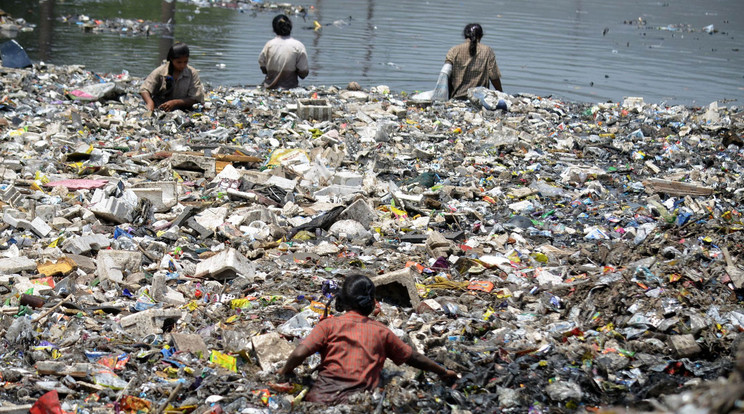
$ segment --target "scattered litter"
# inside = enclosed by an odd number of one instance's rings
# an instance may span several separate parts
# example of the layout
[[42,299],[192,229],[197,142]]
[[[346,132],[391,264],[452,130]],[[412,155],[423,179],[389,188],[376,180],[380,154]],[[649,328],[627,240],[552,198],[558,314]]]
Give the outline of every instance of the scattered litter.
[[[256,89],[211,89],[205,103],[192,111],[146,114],[133,77],[88,72],[81,67],[36,64],[32,69],[1,68],[8,124],[0,125],[2,228],[0,235],[0,307],[3,344],[0,404],[5,412],[96,412],[102,407],[131,412],[220,412],[317,411],[319,407],[300,401],[319,358],[310,357],[290,384],[276,384],[273,374],[320,318],[335,315],[329,300],[347,275],[363,273],[375,282],[379,304],[374,316],[418,349],[462,376],[447,386],[412,369],[391,366],[384,371],[384,391],[359,395],[354,409],[377,412],[482,412],[547,412],[619,406],[673,412],[722,411],[721,407],[740,407],[743,362],[744,202],[744,116],[738,106],[669,107],[630,97],[619,103],[580,104],[535,96],[472,91],[473,101],[408,100],[382,84],[368,91],[310,87],[277,93]],[[84,99],[70,93],[90,85],[103,85]],[[119,93],[105,96],[111,83]]]

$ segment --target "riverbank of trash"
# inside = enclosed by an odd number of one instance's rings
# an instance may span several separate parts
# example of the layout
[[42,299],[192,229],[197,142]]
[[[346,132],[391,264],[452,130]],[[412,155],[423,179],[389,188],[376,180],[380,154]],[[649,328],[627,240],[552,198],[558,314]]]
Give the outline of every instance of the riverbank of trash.
[[277,383],[274,373],[323,313],[330,283],[342,283],[346,275],[362,273],[374,279],[381,304],[376,318],[417,349],[462,375],[453,385],[407,367],[386,366],[384,388],[327,412],[617,412],[620,406],[636,412],[727,412],[741,409],[744,399],[742,218],[744,114],[739,106],[669,107],[630,97],[619,103],[575,103],[529,95],[509,96],[473,89],[470,101],[438,103],[394,93],[382,85],[369,90],[308,87],[282,92],[248,88],[210,89],[205,104],[190,112],[147,113],[137,92],[141,81],[126,74],[93,74],[83,66],[36,65],[28,69],[0,68],[0,121],[2,226],[0,230],[0,335],[3,343],[0,411],[27,412],[32,405],[58,405],[67,412],[314,412],[325,408],[301,401],[319,358],[312,357],[292,384]]

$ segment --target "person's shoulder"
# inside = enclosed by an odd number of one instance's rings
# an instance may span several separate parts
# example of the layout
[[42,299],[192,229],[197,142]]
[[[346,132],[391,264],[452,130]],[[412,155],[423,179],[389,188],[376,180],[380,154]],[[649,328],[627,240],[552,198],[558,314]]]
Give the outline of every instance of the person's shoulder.
[[368,323],[383,331],[389,331],[391,334],[392,332],[388,326],[381,322],[371,318],[367,317],[366,319],[366,323]]
[[331,316],[327,317],[320,320],[315,326],[322,326],[327,327],[336,326],[344,323],[348,318],[346,314],[341,314],[343,315]]
[[461,43],[451,47],[449,50],[449,53],[459,53],[463,51],[464,50],[468,50],[469,48],[469,44],[467,43]]
[[165,74],[167,74],[167,62],[166,62],[157,67],[152,70],[148,76],[148,77],[152,77],[159,76]]
[[280,43],[284,40],[279,36],[276,36],[270,39],[265,43],[265,47],[279,43]]
[[299,40],[293,37],[291,37],[287,39],[288,41],[289,42],[295,45],[299,46],[304,47],[304,44]]

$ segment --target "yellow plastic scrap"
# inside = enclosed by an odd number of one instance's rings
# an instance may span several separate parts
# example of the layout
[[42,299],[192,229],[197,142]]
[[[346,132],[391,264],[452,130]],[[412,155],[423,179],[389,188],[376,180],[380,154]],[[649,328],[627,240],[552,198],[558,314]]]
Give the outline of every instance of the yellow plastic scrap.
[[71,259],[64,257],[60,259],[55,263],[50,262],[52,261],[47,261],[43,263],[37,264],[37,271],[41,274],[47,276],[66,275],[68,274],[77,268],[77,264]]
[[7,134],[11,137],[18,137],[23,135],[27,132],[28,128],[29,127],[23,127],[16,130],[11,131]]
[[268,168],[274,168],[279,166],[298,162],[302,164],[307,164],[310,162],[310,158],[306,151],[301,149],[285,148],[281,148],[273,151],[266,166]]
[[512,297],[512,295],[511,291],[507,288],[503,288],[495,291],[493,293],[497,298],[502,299]]
[[173,407],[169,405],[165,411],[165,412],[170,413],[190,413],[196,410],[197,406],[198,405],[185,405],[178,407]]
[[292,401],[292,407],[294,407],[300,403],[303,400],[309,389],[309,388],[306,387],[302,389],[302,390]]
[[407,216],[407,212],[401,209],[399,209],[391,205],[390,210],[396,217],[397,218],[406,218]]
[[306,310],[307,309],[311,310],[316,313],[320,315],[325,315],[326,305],[320,302],[315,301],[311,301],[311,304],[307,306]]
[[466,290],[469,285],[469,282],[455,282],[439,276],[435,277],[435,283],[427,285],[428,288],[433,289],[445,289],[462,290]]
[[310,233],[309,231],[303,230],[296,233],[292,238],[292,240],[305,241],[311,240],[315,237],[314,234]]
[[238,320],[240,316],[238,315],[233,315],[229,317],[225,320],[226,325],[227,324],[231,324]]
[[236,309],[241,308],[239,309],[248,308],[252,308],[252,305],[250,299],[246,298],[241,298],[239,299],[234,299],[230,301],[230,305],[231,309]]
[[81,162],[74,162],[76,163],[72,163],[68,164],[69,167],[76,170],[78,175],[81,175],[85,170],[85,165]]
[[508,258],[511,262],[516,263],[521,263],[521,260],[518,253],[515,251],[510,255],[509,254]]
[[415,284],[419,296],[422,297],[426,297],[430,291],[430,290],[426,285],[418,283]]
[[49,178],[44,174],[39,171],[36,171],[34,180],[42,183],[43,184],[50,182]]
[[56,247],[65,239],[64,236],[61,236],[57,238],[48,245],[49,248],[54,248]]
[[535,252],[530,255],[535,259],[535,260],[541,263],[547,263],[548,261],[548,256],[543,253],[537,252]]
[[174,367],[166,367],[165,369],[164,367],[164,372],[168,377],[172,378],[176,378],[178,375],[178,369]]
[[610,332],[614,330],[614,324],[611,322],[606,325],[602,327],[598,328],[598,331],[603,332]]
[[44,190],[39,186],[37,182],[33,182],[30,186],[29,188],[35,191],[39,191],[43,193],[44,193]]
[[237,358],[220,352],[212,349],[210,356],[210,362],[214,363],[220,366],[233,372],[237,372]]

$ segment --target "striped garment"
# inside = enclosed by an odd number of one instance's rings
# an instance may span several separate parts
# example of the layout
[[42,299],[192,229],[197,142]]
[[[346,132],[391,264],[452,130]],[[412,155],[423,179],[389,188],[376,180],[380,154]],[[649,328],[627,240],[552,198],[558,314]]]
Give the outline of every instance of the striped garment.
[[450,88],[450,99],[462,99],[466,98],[468,89],[480,86],[489,87],[489,80],[495,83],[501,76],[495,57],[493,49],[480,43],[477,44],[476,52],[475,56],[470,56],[469,51],[470,41],[451,47],[446,56],[445,62],[453,65],[449,83]]

